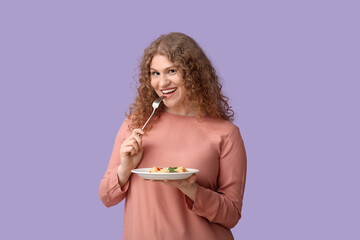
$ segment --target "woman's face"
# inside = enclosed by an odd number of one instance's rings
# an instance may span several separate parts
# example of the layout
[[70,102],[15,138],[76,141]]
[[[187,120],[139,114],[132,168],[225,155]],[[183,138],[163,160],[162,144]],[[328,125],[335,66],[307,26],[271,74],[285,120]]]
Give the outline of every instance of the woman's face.
[[186,90],[184,84],[184,80],[177,68],[166,56],[160,55],[155,55],[152,60],[150,64],[150,68],[151,84],[158,96],[164,95],[166,97],[163,101],[167,109],[167,112],[175,114],[184,115],[196,115],[186,104],[186,95],[185,97]]

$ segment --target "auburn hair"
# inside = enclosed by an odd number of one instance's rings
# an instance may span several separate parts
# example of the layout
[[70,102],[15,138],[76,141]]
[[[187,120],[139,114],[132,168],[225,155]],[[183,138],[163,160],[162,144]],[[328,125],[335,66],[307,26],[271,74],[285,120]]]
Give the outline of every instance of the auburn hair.
[[[153,111],[152,102],[159,97],[151,85],[150,65],[153,57],[159,54],[167,57],[177,68],[184,80],[184,85],[186,90],[186,99],[189,104],[189,107],[197,113],[198,119],[201,122],[201,116],[204,116],[232,121],[234,120],[234,112],[228,102],[229,98],[223,95],[222,91],[222,86],[211,62],[196,41],[183,33],[173,32],[159,37],[148,46],[145,50],[141,60],[137,93],[134,103],[130,105],[129,112],[126,116],[131,120],[130,129],[141,128]],[[161,112],[165,110],[164,104],[160,104],[153,117],[147,126],[145,130],[151,129],[152,124],[159,116]]]

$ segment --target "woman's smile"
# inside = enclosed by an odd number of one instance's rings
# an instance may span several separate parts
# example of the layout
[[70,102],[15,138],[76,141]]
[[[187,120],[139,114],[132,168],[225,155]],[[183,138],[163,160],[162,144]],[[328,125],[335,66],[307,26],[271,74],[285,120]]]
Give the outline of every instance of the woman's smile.
[[166,98],[167,99],[171,98],[175,93],[177,89],[176,87],[174,88],[162,89],[161,91]]

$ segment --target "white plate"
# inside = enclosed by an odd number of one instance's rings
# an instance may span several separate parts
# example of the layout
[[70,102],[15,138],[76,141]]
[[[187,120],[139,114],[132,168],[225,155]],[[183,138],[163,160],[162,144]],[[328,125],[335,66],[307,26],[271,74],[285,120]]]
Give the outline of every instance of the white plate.
[[138,168],[140,169],[135,169],[131,170],[132,173],[136,173],[137,174],[141,177],[145,179],[156,180],[174,180],[185,179],[189,177],[193,174],[199,172],[199,170],[198,169],[186,168],[188,171],[189,172],[175,173],[150,173],[151,168]]

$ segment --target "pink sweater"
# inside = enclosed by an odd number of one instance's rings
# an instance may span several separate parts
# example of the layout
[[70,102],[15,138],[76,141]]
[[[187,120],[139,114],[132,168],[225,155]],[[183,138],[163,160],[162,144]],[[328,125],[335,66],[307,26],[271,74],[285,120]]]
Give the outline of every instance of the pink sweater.
[[230,229],[234,227],[240,219],[246,176],[246,155],[244,145],[238,127],[228,121],[203,117],[202,122],[198,122],[196,117],[182,116],[163,112],[159,118],[143,138],[144,155],[137,168],[143,168],[157,166],[163,167],[176,166],[199,169],[196,182],[199,185],[194,203],[178,189],[158,182],[145,181],[136,174],[132,174],[127,184],[122,189],[118,183],[117,169],[121,162],[119,151],[121,144],[131,133],[128,129],[129,120],[125,120],[117,135],[108,168],[100,184],[99,193],[101,199],[105,206],[109,207],[117,204],[125,198],[123,240],[169,239],[174,240],[194,239],[201,240],[221,240],[234,239]]

